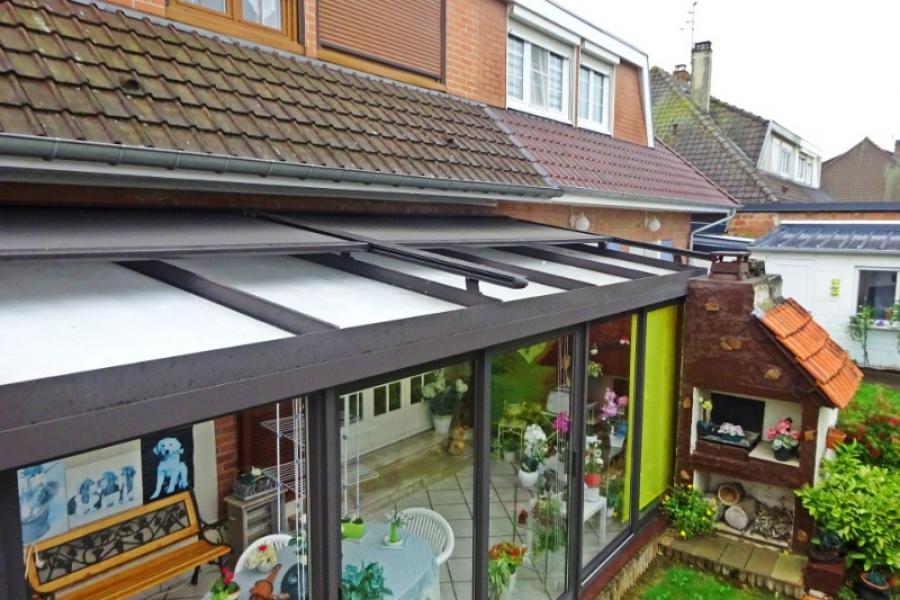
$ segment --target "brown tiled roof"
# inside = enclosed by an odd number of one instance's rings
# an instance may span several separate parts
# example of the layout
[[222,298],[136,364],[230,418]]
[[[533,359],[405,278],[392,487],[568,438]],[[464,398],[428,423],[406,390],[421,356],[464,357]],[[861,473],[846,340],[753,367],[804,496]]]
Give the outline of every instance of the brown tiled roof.
[[780,344],[792,355],[799,366],[811,376],[821,392],[831,404],[839,408],[844,408],[850,403],[863,377],[862,373],[846,353],[813,318],[809,312],[793,299],[788,300],[773,307],[762,316],[761,322],[775,337]]
[[353,72],[284,53],[257,48],[153,20],[67,0],[7,0],[0,3],[0,134],[22,134],[279,161],[290,163],[453,180],[548,188],[546,180],[479,104]]
[[769,120],[712,97],[709,113],[705,113],[694,103],[683,83],[657,66],[651,69],[651,95],[655,135],[666,143],[743,204],[834,202],[833,198],[826,192],[783,180],[756,168],[769,125]]
[[658,143],[653,147],[631,143],[596,132],[514,110],[490,109],[510,132],[514,139],[565,189],[595,191],[632,196],[639,198],[665,199],[735,207],[736,201],[664,144]]

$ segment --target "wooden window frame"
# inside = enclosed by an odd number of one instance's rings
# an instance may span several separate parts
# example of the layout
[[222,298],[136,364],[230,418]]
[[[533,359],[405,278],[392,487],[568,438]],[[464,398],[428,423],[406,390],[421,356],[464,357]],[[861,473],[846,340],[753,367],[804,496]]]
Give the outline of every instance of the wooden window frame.
[[194,26],[265,45],[300,53],[304,51],[298,16],[302,16],[302,3],[295,0],[280,0],[281,6],[282,29],[276,29],[243,19],[242,0],[225,0],[226,12],[221,12],[191,3],[186,0],[172,0],[166,11],[166,17]]

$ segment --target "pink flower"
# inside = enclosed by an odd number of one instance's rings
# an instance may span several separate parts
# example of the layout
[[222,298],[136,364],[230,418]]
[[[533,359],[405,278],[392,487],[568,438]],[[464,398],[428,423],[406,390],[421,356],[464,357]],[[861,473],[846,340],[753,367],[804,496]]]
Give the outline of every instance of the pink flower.
[[235,573],[229,569],[223,567],[221,570],[221,574],[223,583],[227,585],[231,583],[235,577]]
[[563,433],[568,433],[570,427],[570,423],[569,418],[567,412],[562,412],[557,415],[553,421],[553,426],[556,431]]
[[607,388],[605,393],[604,394],[604,400],[608,403],[615,402],[617,396],[615,392],[611,388]]
[[792,431],[790,434],[793,439],[798,440],[800,437],[800,432],[798,431]]
[[618,397],[617,402],[620,407],[623,407],[627,405],[629,401],[629,399],[627,395],[623,395]]
[[775,428],[768,428],[766,433],[767,437],[767,439],[773,439],[777,436],[777,432]]

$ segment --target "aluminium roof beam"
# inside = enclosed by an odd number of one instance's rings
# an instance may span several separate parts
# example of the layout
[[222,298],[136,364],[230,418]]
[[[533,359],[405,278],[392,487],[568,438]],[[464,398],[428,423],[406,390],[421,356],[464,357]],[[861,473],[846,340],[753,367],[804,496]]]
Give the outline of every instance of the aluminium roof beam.
[[381,241],[365,236],[327,227],[318,226],[296,217],[266,213],[262,213],[260,217],[276,222],[339,238],[368,244],[370,252],[463,276],[467,281],[467,288],[474,288],[470,281],[481,281],[509,288],[520,289],[526,287],[528,283],[526,279],[512,273],[478,265],[427,251]]
[[506,248],[504,250],[538,259],[545,260],[583,269],[632,280],[655,276],[647,272],[605,263],[585,257],[579,252],[552,245],[537,244],[537,245]]
[[573,290],[593,286],[590,283],[575,279],[537,270],[501,262],[476,255],[457,247],[435,249],[435,252],[470,262],[508,271],[523,276],[532,282],[564,290]]
[[123,267],[143,275],[162,282],[283,330],[298,335],[338,329],[336,325],[320,320],[254,295],[210,280],[193,272],[166,262],[154,261],[133,261],[117,263]]
[[684,270],[690,268],[680,263],[616,250],[612,250],[607,247],[601,247],[585,244],[565,244],[560,247],[599,256],[622,260],[638,264],[657,267],[677,271]]
[[500,300],[468,289],[464,290],[416,276],[355,259],[347,254],[319,254],[317,255],[299,255],[295,257],[326,267],[377,281],[424,295],[429,296],[467,307],[500,302]]
[[712,260],[708,253],[660,245],[648,242],[637,241],[613,236],[605,243],[612,243],[645,249],[653,250],[674,255],[710,261]]

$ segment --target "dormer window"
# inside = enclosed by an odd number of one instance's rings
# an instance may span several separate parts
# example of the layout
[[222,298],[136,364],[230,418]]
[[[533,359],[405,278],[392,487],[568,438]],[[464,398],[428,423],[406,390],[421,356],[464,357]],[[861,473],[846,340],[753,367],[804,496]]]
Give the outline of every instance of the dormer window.
[[510,107],[560,120],[569,120],[569,59],[563,46],[535,32],[520,36],[518,31],[508,36],[507,53],[507,102]]
[[612,69],[613,68],[582,54],[582,63],[579,69],[578,92],[578,125],[605,133],[610,133],[610,86]]
[[813,175],[815,160],[812,156],[801,153],[799,159],[799,166],[798,179],[803,183],[809,185],[813,185]]
[[791,177],[793,169],[793,153],[790,147],[782,143],[780,147],[778,168],[781,174],[787,177]]
[[293,37],[295,28],[292,22],[296,4],[290,0],[173,0],[170,10],[174,9],[173,16],[182,18],[187,23],[240,35],[247,33],[251,36],[255,35],[272,37],[279,36]]

